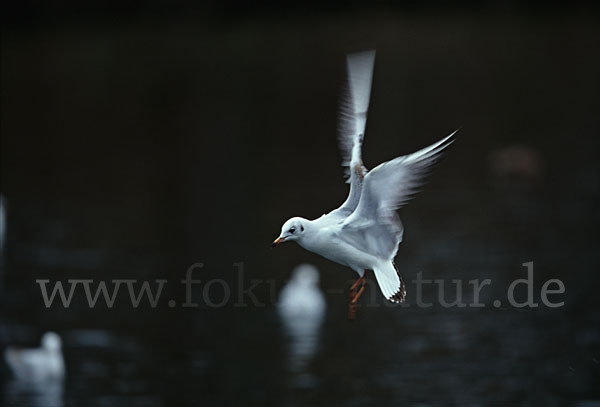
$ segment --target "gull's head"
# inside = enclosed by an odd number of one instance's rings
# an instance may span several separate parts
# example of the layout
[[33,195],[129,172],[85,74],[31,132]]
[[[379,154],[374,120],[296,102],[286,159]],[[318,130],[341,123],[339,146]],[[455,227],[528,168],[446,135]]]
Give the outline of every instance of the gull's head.
[[41,344],[44,349],[51,351],[58,351],[61,349],[62,343],[61,339],[59,335],[53,332],[46,332],[42,337]]
[[301,239],[304,235],[307,225],[308,221],[306,219],[298,217],[294,217],[285,222],[283,226],[279,237],[272,243],[272,247],[275,247],[284,242],[292,241]]
[[310,264],[301,264],[295,268],[291,280],[294,284],[309,287],[318,287],[320,278],[319,273],[316,267]]

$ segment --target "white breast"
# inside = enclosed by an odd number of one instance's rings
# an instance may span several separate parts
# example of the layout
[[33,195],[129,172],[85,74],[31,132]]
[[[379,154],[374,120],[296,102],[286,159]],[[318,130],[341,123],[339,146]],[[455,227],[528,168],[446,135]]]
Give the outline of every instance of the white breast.
[[373,265],[378,263],[378,260],[373,256],[363,251],[357,249],[342,239],[337,236],[339,227],[340,226],[324,227],[308,239],[304,239],[298,243],[305,249],[320,255],[330,260],[351,268],[358,272],[362,277],[362,271],[366,269],[372,269]]

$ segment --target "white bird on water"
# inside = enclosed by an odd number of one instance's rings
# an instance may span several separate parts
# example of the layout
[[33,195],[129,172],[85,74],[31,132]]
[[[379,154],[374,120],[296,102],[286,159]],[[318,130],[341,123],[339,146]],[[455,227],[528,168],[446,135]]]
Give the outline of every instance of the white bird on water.
[[292,277],[282,290],[280,294],[278,305],[278,311],[285,321],[295,321],[299,317],[305,316],[309,319],[314,320],[320,323],[324,316],[326,307],[325,298],[319,287],[319,272],[313,265],[307,264],[301,264],[294,269]]
[[326,305],[325,298],[319,287],[319,272],[315,267],[309,264],[300,264],[294,271],[290,280],[281,291],[277,308],[289,340],[289,367],[294,371],[302,371],[310,359],[318,349],[319,332],[326,313]]
[[40,348],[27,349],[13,348],[10,347],[5,350],[5,360],[16,378],[20,380],[38,382],[52,380],[62,380],[65,374],[64,359],[62,353],[62,342],[60,336],[54,332],[47,332],[42,337]]
[[280,236],[272,243],[273,248],[283,242],[295,241],[305,249],[353,269],[360,277],[350,289],[350,305],[355,305],[365,288],[365,270],[373,270],[378,284],[385,298],[396,303],[404,302],[406,295],[406,286],[393,262],[403,235],[403,227],[396,211],[407,203],[417,191],[429,169],[441,156],[441,152],[453,142],[452,138],[456,131],[434,144],[412,154],[402,156],[381,164],[369,172],[362,163],[361,150],[369,103],[375,55],[375,50],[348,55],[347,59],[348,91],[342,105],[340,123],[340,144],[344,159],[342,164],[347,167],[346,173],[350,189],[347,199],[340,207],[314,220],[294,217],[284,223]]

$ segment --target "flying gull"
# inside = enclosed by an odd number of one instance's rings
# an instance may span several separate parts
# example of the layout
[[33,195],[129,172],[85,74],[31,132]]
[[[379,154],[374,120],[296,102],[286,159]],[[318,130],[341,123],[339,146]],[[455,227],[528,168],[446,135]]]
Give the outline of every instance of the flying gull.
[[403,236],[403,227],[396,211],[407,203],[417,191],[431,167],[439,160],[442,151],[452,143],[455,132],[434,144],[414,153],[385,162],[368,172],[362,162],[361,149],[366,125],[375,55],[375,51],[366,51],[347,56],[348,91],[342,103],[339,137],[347,179],[350,189],[348,197],[340,207],[314,220],[294,217],[284,223],[279,237],[272,244],[273,248],[283,242],[295,241],[303,248],[350,268],[358,273],[359,279],[350,287],[350,317],[355,313],[356,303],[365,289],[365,270],[372,270],[383,295],[388,300],[397,303],[405,302],[406,286],[394,263],[394,259]]

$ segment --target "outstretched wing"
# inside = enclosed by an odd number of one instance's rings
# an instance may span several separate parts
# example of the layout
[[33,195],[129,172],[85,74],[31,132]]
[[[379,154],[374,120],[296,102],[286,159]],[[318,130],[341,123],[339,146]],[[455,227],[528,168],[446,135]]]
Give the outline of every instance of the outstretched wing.
[[340,109],[339,128],[339,141],[343,157],[342,165],[346,167],[346,175],[351,183],[353,175],[352,168],[358,164],[362,164],[361,155],[362,140],[365,132],[371,89],[375,57],[375,51],[371,50],[353,54],[347,55],[347,82]]
[[441,152],[453,142],[453,133],[440,141],[415,153],[397,158],[381,164],[369,172],[364,180],[362,193],[356,210],[344,221],[343,230],[348,233],[341,233],[349,243],[361,248],[383,259],[391,259],[395,256],[398,246],[402,239],[403,228],[395,211],[412,198],[433,164],[440,158]]
[[347,84],[341,105],[339,129],[339,140],[343,158],[342,165],[346,167],[347,182],[351,184],[348,198],[339,208],[331,212],[332,218],[337,217],[344,219],[354,211],[360,199],[363,180],[367,172],[362,162],[361,151],[365,130],[370,97],[375,55],[375,50],[362,52],[348,55],[347,60]]

